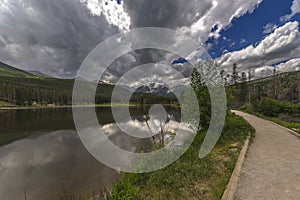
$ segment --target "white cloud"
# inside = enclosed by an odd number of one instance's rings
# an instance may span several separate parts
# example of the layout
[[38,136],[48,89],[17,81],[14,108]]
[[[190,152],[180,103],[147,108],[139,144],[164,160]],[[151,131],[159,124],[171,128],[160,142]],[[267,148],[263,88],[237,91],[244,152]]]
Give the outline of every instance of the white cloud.
[[125,10],[122,3],[121,5],[117,3],[117,1],[92,0],[80,0],[81,3],[85,4],[87,8],[88,8],[92,15],[97,16],[101,16],[101,15],[105,16],[106,19],[109,24],[117,26],[121,31],[125,31],[130,29],[131,23],[131,19],[127,12]]
[[252,73],[252,79],[258,79],[266,77],[273,75],[274,71],[274,67],[270,66],[264,66],[256,68],[255,68]]
[[248,41],[244,38],[242,38],[240,42],[240,44],[248,43],[246,42]]
[[[261,0],[250,0],[246,1],[242,0],[229,0],[225,2],[227,3],[217,0],[212,0],[212,6],[199,20],[195,22],[190,26],[181,28],[180,30],[189,35],[202,42],[204,42],[210,37],[220,38],[220,31],[225,28],[229,26],[234,18],[238,18],[247,13],[253,12],[256,7],[263,1]],[[211,32],[212,27],[217,27],[215,31]]]
[[[154,63],[156,64],[149,64],[138,66],[134,68],[122,76],[118,83],[118,85],[126,85],[131,87],[136,88],[142,85],[147,85],[150,83],[163,83],[167,84],[170,88],[174,88],[178,85],[185,85],[189,80],[189,78],[185,78],[182,74],[184,74],[184,72],[181,73],[177,72],[181,70],[177,68],[183,68],[185,67],[189,69],[185,69],[189,71],[189,76],[192,70],[188,64],[183,66],[169,66],[164,64],[160,64]],[[176,67],[177,69],[175,70]]]
[[230,52],[226,49],[224,49],[222,53],[225,54],[223,53],[227,53]]
[[270,65],[281,62],[285,60],[299,57],[300,53],[300,40],[298,27],[299,23],[297,22],[288,22],[283,26],[278,28],[272,33],[265,38],[255,46],[251,45],[239,51],[232,52],[225,54],[216,60],[223,68],[227,68],[232,67],[233,63],[237,63],[240,70],[247,70],[248,68],[252,68],[261,66]]
[[280,20],[285,22],[291,20],[292,17],[299,13],[300,13],[300,0],[294,0],[291,7],[291,13],[280,18]]
[[229,47],[233,47],[236,43],[237,42],[232,42]]
[[265,34],[269,34],[273,32],[277,27],[278,29],[278,26],[277,25],[272,23],[270,23],[266,24],[263,28],[264,29],[263,33]]
[[[58,77],[74,77],[80,65],[86,56],[97,44],[113,34],[118,33],[118,28],[108,23],[105,16],[97,17],[92,15],[85,5],[78,0],[71,1],[69,0],[28,0],[24,1],[20,0],[0,0],[0,11],[1,15],[0,26],[0,61],[25,70],[30,70],[39,71],[48,75]],[[59,68],[64,68],[64,74],[59,73]]]
[[300,71],[300,58],[295,58],[297,59],[292,59],[286,62],[280,64],[276,66],[278,72],[282,73],[285,72]]
[[[276,66],[275,66],[277,75],[279,73],[283,73],[296,71],[300,71],[300,58],[295,58],[297,59],[292,59],[288,61],[282,63]],[[274,67],[272,66],[263,66],[255,69],[253,73],[253,78],[256,79],[262,78],[266,77],[271,76],[274,74]]]

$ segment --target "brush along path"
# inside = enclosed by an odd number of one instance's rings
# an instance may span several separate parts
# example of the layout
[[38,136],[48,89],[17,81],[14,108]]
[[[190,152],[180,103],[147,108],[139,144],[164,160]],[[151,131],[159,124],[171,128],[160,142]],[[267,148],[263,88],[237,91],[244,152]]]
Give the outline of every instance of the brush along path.
[[237,111],[233,111],[237,114],[245,118],[256,130],[256,137],[251,145],[247,154],[246,159],[242,168],[238,185],[237,190],[235,195],[236,199],[246,200],[261,199],[265,200],[278,199],[282,200],[289,199],[300,199],[300,139],[291,133],[285,128],[266,120],[244,113]]

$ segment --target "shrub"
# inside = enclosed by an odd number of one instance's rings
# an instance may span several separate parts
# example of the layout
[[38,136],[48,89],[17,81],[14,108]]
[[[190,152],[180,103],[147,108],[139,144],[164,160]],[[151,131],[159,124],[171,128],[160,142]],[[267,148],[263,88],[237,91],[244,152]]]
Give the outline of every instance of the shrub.
[[238,109],[238,110],[243,111],[249,113],[251,113],[251,111],[250,107],[248,103],[245,104]]
[[280,112],[282,113],[290,115],[293,113],[293,105],[287,101],[283,101],[282,103],[281,101]]
[[294,105],[293,113],[297,116],[299,116],[300,118],[300,101],[298,104]]
[[268,98],[264,98],[264,99],[260,101],[255,103],[254,108],[255,111],[262,114],[266,116],[274,117],[279,115],[282,109],[281,103],[277,100]]

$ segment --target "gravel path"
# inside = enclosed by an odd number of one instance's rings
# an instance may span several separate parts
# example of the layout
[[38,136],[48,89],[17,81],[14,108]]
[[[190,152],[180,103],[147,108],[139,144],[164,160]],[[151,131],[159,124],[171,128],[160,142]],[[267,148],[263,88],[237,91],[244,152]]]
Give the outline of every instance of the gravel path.
[[246,158],[242,168],[238,185],[237,190],[235,195],[235,199],[248,200],[300,200],[300,139],[292,134],[284,128],[271,122],[251,115],[236,111],[233,112],[245,118],[256,130],[256,137],[249,148]]

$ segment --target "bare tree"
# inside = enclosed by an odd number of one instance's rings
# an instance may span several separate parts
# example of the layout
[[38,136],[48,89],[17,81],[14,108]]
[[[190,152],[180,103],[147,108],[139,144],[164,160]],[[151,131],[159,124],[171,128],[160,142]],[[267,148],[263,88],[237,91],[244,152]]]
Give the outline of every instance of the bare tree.
[[234,62],[233,67],[232,78],[234,86],[237,82],[238,77],[237,68],[237,64],[235,63]]
[[252,96],[252,92],[251,81],[254,76],[251,72],[251,69],[249,69],[248,72],[248,101],[249,109],[252,110],[252,100],[251,102]]
[[166,145],[165,137],[168,133],[173,138],[176,136],[169,131],[169,126],[167,126],[167,124],[171,119],[172,121],[173,117],[168,115],[167,118],[167,120],[165,121],[161,119],[157,119],[159,120],[159,125],[158,130],[152,130],[154,129],[153,126],[154,125],[153,122],[150,121],[150,117],[148,117],[145,115],[144,114],[143,118],[151,134],[152,135],[151,140],[153,144],[159,146],[157,147],[162,147]]
[[273,98],[276,99],[277,99],[278,95],[277,90],[278,86],[277,75],[276,68],[274,65],[273,69],[274,67],[273,72]]

